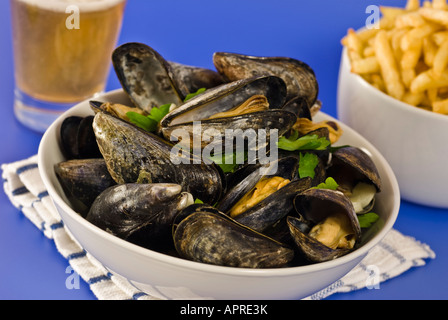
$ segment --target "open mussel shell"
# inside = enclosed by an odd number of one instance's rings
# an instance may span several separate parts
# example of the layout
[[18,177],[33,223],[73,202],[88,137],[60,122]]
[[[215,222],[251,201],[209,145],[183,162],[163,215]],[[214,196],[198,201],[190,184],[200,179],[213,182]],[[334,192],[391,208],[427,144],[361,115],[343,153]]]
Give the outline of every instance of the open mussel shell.
[[[278,130],[279,136],[289,130],[296,121],[296,115],[281,108],[285,102],[286,94],[286,88],[284,83],[279,77],[267,76],[240,80],[213,88],[191,99],[165,116],[160,123],[160,132],[166,139],[171,140],[171,136],[178,132],[185,132],[189,134],[189,140],[193,141],[195,133],[195,123],[200,127],[201,133],[224,139],[229,132],[241,132],[245,134],[251,129],[256,135],[261,128],[266,132],[266,139],[269,140],[271,130]],[[254,97],[263,97],[268,105],[268,109],[237,115],[218,117],[213,116],[233,110]],[[211,141],[202,141],[202,147],[208,145]],[[222,140],[217,142],[222,144]]]
[[332,166],[328,169],[330,174],[334,177],[339,177],[339,181],[344,181],[344,175],[346,180],[359,181],[367,181],[375,185],[379,193],[381,190],[381,179],[376,166],[371,157],[363,150],[357,147],[347,146],[348,147],[340,148],[332,153]]
[[354,249],[346,248],[331,248],[318,241],[314,238],[310,237],[308,233],[313,226],[336,214],[341,214],[347,217],[351,230],[349,237],[355,240],[355,243],[361,239],[361,230],[360,225],[352,204],[348,198],[342,192],[326,189],[317,189],[311,188],[297,195],[294,200],[294,206],[299,215],[298,216],[288,216],[287,222],[290,229],[291,235],[300,251],[305,255],[307,259],[313,262],[322,262],[334,259],[344,255]]
[[[205,202],[214,204],[219,200],[225,187],[225,183],[221,169],[213,163],[207,164],[196,158],[191,154],[183,153],[181,158],[173,151],[173,145],[158,136],[145,131],[121,119],[115,117],[105,112],[99,112],[95,115],[93,126],[99,147],[111,175],[118,184],[129,183],[175,183],[181,185],[185,192],[190,192],[195,197]],[[180,162],[173,161],[173,156]]]
[[297,118],[305,118],[311,120],[312,120],[312,118],[311,109],[308,101],[305,97],[299,96],[295,96],[288,100],[283,107],[283,109],[293,113],[296,114]]
[[211,212],[204,210],[200,210],[190,214],[174,227],[173,238],[176,250],[182,258],[198,262],[222,266],[246,268],[275,268],[284,266],[294,258],[294,251],[290,248],[281,243],[266,236],[256,232],[236,222],[227,216],[221,213]]
[[148,113],[141,109],[134,106],[125,105],[116,103],[103,102],[94,100],[90,100],[89,103],[91,108],[95,114],[101,111],[106,112],[116,117],[124,120],[130,122],[130,118],[127,116],[128,112],[132,112],[137,113],[144,116],[148,116]]
[[193,203],[193,198],[191,194],[182,191],[182,186],[174,184],[123,184],[110,187],[101,193],[94,202],[86,218],[90,222],[100,228],[120,238],[141,246],[152,249],[157,249],[168,246],[172,246],[171,228],[175,217],[180,211]]
[[294,209],[293,204],[293,200],[296,195],[312,186],[312,182],[311,178],[298,179],[299,157],[285,157],[263,166],[259,166],[255,171],[249,173],[245,178],[228,190],[216,208],[229,215],[234,206],[246,195],[252,194],[256,191],[257,185],[262,179],[279,178],[286,179],[290,181],[289,183],[249,208],[245,211],[233,218],[238,222],[250,228],[259,232],[263,232],[290,213]]
[[228,81],[232,81],[262,75],[272,75],[277,76],[283,79],[287,86],[288,94],[287,99],[288,101],[296,96],[303,97],[307,100],[309,106],[313,106],[317,99],[319,89],[317,80],[314,72],[310,66],[303,62],[295,59],[284,57],[260,57],[224,52],[216,52],[213,57],[214,64],[218,72],[222,74]]
[[226,192],[216,207],[223,212],[228,212],[236,202],[252,189],[261,178],[270,172],[273,168],[270,163],[263,165],[259,163],[255,164],[248,164],[243,166],[233,173],[227,176],[227,188]]
[[291,156],[282,158],[263,164],[258,163],[254,164],[249,164],[242,167],[233,174],[240,179],[233,178],[235,180],[232,184],[228,183],[228,190],[219,203],[217,208],[223,212],[227,212],[241,197],[255,187],[255,186],[263,177],[276,176],[280,176],[283,178],[291,180],[297,177],[298,174],[299,158]]
[[331,165],[327,171],[328,175],[334,178],[339,185],[342,192],[346,193],[348,197],[352,199],[355,209],[358,214],[365,213],[373,208],[376,193],[381,191],[382,188],[380,175],[375,164],[369,155],[360,148],[350,146],[339,149],[332,153]]
[[[323,182],[324,175],[326,175],[325,169],[326,170],[331,159],[330,153],[331,143],[325,149],[321,150],[309,149],[311,150],[303,150],[300,152],[296,151],[292,151],[280,149],[278,151],[278,157],[290,157],[292,156],[299,157],[300,153],[304,154],[309,153],[315,154],[319,158],[319,162],[315,170],[315,177],[313,182],[313,186],[315,186],[319,183]],[[310,136],[316,135],[319,138],[324,138],[330,142],[330,136],[328,128],[324,127],[319,128],[308,132],[305,135]],[[303,137],[304,134],[298,134],[298,137]],[[290,135],[286,134],[285,137],[290,137]]]
[[116,184],[109,173],[104,159],[100,158],[101,159],[75,159],[61,162],[55,165],[55,172],[57,177],[60,182],[65,194],[76,211],[85,217],[85,216],[98,195],[111,186]]
[[294,210],[293,201],[294,197],[301,192],[310,188],[311,186],[311,178],[306,178],[294,180],[289,183],[254,206],[234,218],[238,222],[259,232],[263,232],[271,227]]
[[65,118],[61,125],[60,134],[62,147],[64,155],[69,159],[76,159],[99,158],[101,157],[96,141],[92,126],[93,116],[82,117],[78,116],[73,116]]
[[156,51],[147,45],[140,43],[126,43],[116,49],[113,53],[112,60],[115,71],[122,87],[136,107],[137,107],[149,113],[153,107],[159,107],[165,104],[173,104],[180,105],[188,92],[188,89],[180,82],[174,81],[174,74],[169,63]]
[[336,250],[328,247],[324,245],[315,239],[310,237],[305,233],[306,227],[304,223],[299,218],[292,216],[287,216],[287,224],[289,228],[292,237],[302,253],[303,253],[306,259],[311,262],[323,262],[335,259],[344,255],[348,253],[350,250],[336,249]]

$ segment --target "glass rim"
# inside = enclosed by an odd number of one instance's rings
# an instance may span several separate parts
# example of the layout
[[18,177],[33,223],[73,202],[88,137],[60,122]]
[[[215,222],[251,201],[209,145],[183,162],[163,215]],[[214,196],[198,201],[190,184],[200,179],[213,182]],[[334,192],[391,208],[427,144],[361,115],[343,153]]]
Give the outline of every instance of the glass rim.
[[13,2],[20,2],[37,7],[44,10],[67,13],[68,8],[71,6],[77,6],[80,11],[88,12],[89,11],[99,11],[106,10],[117,5],[127,1],[128,0],[93,0],[89,1],[83,0],[10,0]]

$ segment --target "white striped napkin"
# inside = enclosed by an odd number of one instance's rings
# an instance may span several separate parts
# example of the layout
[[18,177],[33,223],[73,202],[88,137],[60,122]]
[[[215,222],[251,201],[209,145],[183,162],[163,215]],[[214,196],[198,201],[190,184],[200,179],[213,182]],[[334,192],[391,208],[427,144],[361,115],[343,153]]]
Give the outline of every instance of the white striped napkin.
[[[89,284],[92,291],[99,300],[134,300],[173,299],[196,299],[200,298],[184,288],[161,288],[153,287],[150,291],[142,292],[128,281],[119,275],[111,273],[89,254],[74,240],[69,231],[64,225],[47,192],[38,171],[37,156],[1,166],[5,192],[14,206],[20,210],[33,224],[41,230],[46,237],[53,239],[57,249],[75,271]],[[435,254],[428,245],[422,243],[393,229],[386,236],[380,244],[370,251],[361,263],[345,276],[328,287],[306,298],[314,300],[323,299],[335,293],[348,292],[364,288],[379,288],[380,283],[401,274],[410,268],[425,265],[425,259],[435,259]]]

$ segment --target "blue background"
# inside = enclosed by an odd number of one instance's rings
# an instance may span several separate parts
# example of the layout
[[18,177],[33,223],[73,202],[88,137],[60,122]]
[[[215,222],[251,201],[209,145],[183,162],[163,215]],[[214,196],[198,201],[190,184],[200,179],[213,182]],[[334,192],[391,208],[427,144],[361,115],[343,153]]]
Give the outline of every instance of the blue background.
[[[340,39],[345,35],[348,28],[362,27],[369,15],[365,13],[367,6],[374,5],[404,6],[407,1],[323,0],[302,1],[294,0],[233,0],[219,1],[190,0],[129,0],[126,11],[120,44],[132,41],[144,42],[160,52],[166,59],[192,65],[213,68],[212,56],[215,51],[226,51],[263,56],[288,56],[305,61],[315,70],[320,86],[319,99],[323,101],[323,111],[336,117],[336,98],[338,73],[341,51]],[[95,299],[87,284],[81,280],[80,289],[68,290],[65,285],[68,263],[57,251],[52,240],[49,240],[16,209],[12,206],[4,193],[0,191],[0,299]],[[398,277],[381,284],[379,291],[364,289],[350,293],[333,295],[327,299],[448,299],[448,279],[447,274],[448,256],[448,210],[425,207],[402,200],[400,213],[394,228],[427,244],[436,252],[436,259],[428,261],[426,266],[412,269]],[[37,153],[41,135],[25,128],[16,121],[13,114],[13,60],[12,56],[9,1],[1,0],[0,8],[0,163],[7,163],[23,159]],[[115,75],[111,71],[107,89],[115,89],[120,87]]]

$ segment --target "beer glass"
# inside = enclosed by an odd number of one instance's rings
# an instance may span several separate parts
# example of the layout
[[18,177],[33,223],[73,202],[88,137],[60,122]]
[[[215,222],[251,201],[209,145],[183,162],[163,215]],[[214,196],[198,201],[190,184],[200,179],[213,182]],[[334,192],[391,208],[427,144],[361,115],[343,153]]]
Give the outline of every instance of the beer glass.
[[14,112],[18,120],[27,127],[39,132],[44,132],[53,121],[63,112],[72,106],[99,93],[103,92],[106,84],[111,64],[111,56],[117,42],[121,27],[126,0],[10,0],[11,7],[15,72],[15,93]]

